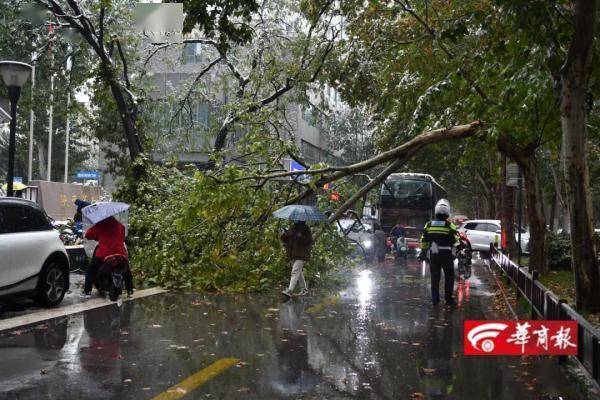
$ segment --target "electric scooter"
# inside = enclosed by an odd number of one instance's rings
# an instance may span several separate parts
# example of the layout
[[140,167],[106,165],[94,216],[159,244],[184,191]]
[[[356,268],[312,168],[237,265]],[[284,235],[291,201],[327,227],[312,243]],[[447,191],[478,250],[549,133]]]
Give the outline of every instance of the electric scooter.
[[95,285],[102,297],[108,294],[110,301],[117,301],[121,295],[123,291],[124,280],[123,275],[126,271],[128,267],[128,261],[126,257],[120,254],[116,254],[105,257],[102,264],[99,269],[95,282]]
[[405,237],[400,237],[396,240],[395,253],[395,261],[398,263],[402,261],[406,263],[408,256],[409,249],[408,244],[408,243]]

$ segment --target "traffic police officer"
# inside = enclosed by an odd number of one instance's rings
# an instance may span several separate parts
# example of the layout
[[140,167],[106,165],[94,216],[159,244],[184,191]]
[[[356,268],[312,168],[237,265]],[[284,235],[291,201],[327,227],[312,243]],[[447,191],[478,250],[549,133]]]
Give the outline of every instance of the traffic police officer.
[[444,271],[445,287],[445,296],[446,304],[451,305],[457,304],[453,298],[454,278],[454,256],[459,238],[455,225],[448,221],[450,214],[450,204],[446,199],[440,199],[435,207],[435,219],[429,222],[425,225],[421,239],[421,251],[419,259],[426,260],[429,253],[430,267],[432,301],[434,306],[440,302],[439,285],[442,270]]

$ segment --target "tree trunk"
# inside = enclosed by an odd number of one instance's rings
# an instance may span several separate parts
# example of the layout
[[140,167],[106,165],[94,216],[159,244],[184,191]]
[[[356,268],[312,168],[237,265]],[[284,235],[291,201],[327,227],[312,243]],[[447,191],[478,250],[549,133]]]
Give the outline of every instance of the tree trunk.
[[109,82],[110,88],[116,103],[118,112],[119,112],[127,140],[131,160],[135,160],[143,151],[139,138],[134,114],[128,105],[122,90],[121,85],[112,78]]
[[514,191],[513,187],[506,186],[506,155],[501,155],[502,181],[500,184],[501,192],[501,208],[500,206],[501,214],[501,222],[506,239],[506,251],[510,258],[516,254],[516,244],[515,240],[514,217],[515,210]]
[[47,176],[47,172],[46,168],[47,166],[46,161],[47,149],[45,145],[40,141],[36,141],[36,144],[38,152],[38,161],[39,177],[44,180]]
[[525,185],[525,200],[527,207],[529,220],[530,242],[530,269],[542,273],[548,271],[548,258],[546,242],[546,223],[544,211],[543,199],[539,183],[539,175],[536,156],[532,155],[524,160],[525,163],[522,166]]
[[523,147],[518,146],[508,138],[501,138],[498,142],[498,146],[501,152],[515,161],[519,165],[522,170],[525,184],[525,202],[527,206],[527,214],[529,222],[530,238],[530,268],[542,273],[548,270],[548,262],[546,238],[546,225],[543,204],[543,199],[539,183],[539,175],[535,148],[533,144]]
[[589,186],[589,172],[587,162],[587,120],[586,97],[592,65],[592,52],[597,10],[597,0],[578,0],[575,4],[575,31],[572,37],[566,61],[561,71],[561,123],[563,135],[563,159],[571,229],[572,265],[575,276],[575,284],[578,309],[594,312],[600,311],[600,279],[593,236],[593,211]]
[[554,232],[555,230],[555,226],[556,212],[558,201],[558,195],[559,194],[555,193],[552,197],[552,201],[550,209],[549,222],[549,231]]
[[558,224],[558,228],[561,228],[565,232],[570,232],[570,229],[567,205],[565,203],[563,195],[563,186],[562,181],[554,166],[550,165],[552,175],[555,187],[556,199],[556,206],[557,208],[555,216]]
[[483,177],[479,172],[475,171],[476,176],[480,183],[483,190],[483,197],[485,198],[485,202],[483,206],[484,210],[485,217],[490,218],[494,218],[496,213],[495,202],[495,195],[493,190]]

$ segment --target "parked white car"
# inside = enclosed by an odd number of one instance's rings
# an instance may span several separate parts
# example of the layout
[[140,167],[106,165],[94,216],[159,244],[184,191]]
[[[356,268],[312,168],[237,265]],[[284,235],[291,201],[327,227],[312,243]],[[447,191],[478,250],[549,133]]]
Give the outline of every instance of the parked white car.
[[60,239],[58,231],[54,230],[47,216],[41,207],[31,201],[22,199],[5,197],[0,199],[0,297],[15,296],[30,296],[40,303],[47,306],[56,306],[61,302],[69,287],[69,259],[63,243]]
[[[481,220],[467,220],[458,230],[464,233],[468,238],[471,243],[472,249],[476,251],[489,251],[491,243],[495,243],[497,237],[500,242],[501,228],[501,220]],[[522,253],[529,253],[529,242],[530,238],[529,233],[526,229],[522,228],[521,233],[521,243],[520,245]],[[515,244],[518,240],[518,227],[515,225]]]

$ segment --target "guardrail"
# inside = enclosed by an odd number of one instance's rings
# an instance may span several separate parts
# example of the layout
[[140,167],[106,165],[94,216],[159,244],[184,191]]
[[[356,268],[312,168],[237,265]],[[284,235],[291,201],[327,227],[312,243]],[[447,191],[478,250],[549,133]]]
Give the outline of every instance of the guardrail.
[[[594,327],[582,316],[578,313],[564,300],[559,298],[539,281],[537,271],[528,272],[525,268],[519,266],[513,262],[504,254],[491,245],[492,262],[503,271],[507,279],[507,283],[516,289],[517,297],[524,297],[531,305],[531,320],[540,317],[547,320],[572,320],[578,323],[578,353],[576,358],[590,374],[596,383],[600,385],[600,331]],[[567,356],[559,356],[558,360],[561,364],[565,362]]]

